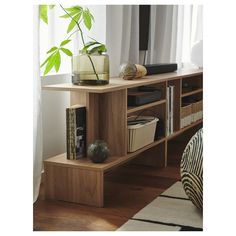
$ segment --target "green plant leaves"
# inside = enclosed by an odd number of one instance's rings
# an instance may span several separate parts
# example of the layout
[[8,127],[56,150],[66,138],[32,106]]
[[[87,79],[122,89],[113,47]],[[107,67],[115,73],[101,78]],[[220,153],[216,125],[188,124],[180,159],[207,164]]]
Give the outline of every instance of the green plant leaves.
[[61,56],[59,50],[57,50],[57,51],[51,54],[41,66],[42,68],[46,63],[45,71],[44,69],[44,74],[43,74],[44,76],[49,73],[50,70],[54,67],[57,73],[60,67],[61,61]]
[[62,18],[70,18],[78,13],[76,12],[70,12],[69,15],[67,14],[60,16]]
[[45,69],[44,74],[45,75],[52,69],[55,63],[55,54],[57,53],[53,53],[49,58],[46,65]]
[[93,16],[88,9],[87,9],[83,11],[83,21],[87,29],[90,30],[92,26],[92,19],[94,22],[94,18]]
[[93,48],[89,51],[89,55],[90,54],[97,52],[100,54],[107,51],[105,46],[106,45],[102,44],[98,46]]
[[83,49],[82,50],[83,53],[87,53],[88,52],[88,48],[96,44],[100,44],[96,41],[94,41],[86,43]]
[[47,25],[48,23],[48,8],[51,9],[52,9],[56,6],[54,5],[41,5],[39,6],[40,14],[40,19],[42,19]]
[[61,42],[60,47],[65,45],[69,43],[71,40],[65,40]]
[[[67,45],[70,41],[71,43],[70,37],[79,30],[84,44],[84,37],[80,25],[82,21],[86,27],[89,31],[91,29],[94,18],[88,8],[83,8],[79,6],[75,6],[68,8],[64,8],[60,5],[66,14],[59,17],[67,19],[70,18],[70,21],[67,28],[67,33],[70,33],[74,28],[77,24],[78,29],[74,32],[65,40],[61,42],[59,47],[54,46],[49,51],[48,49],[47,54],[50,54],[40,67],[46,67],[43,74],[44,76],[50,72],[54,67],[56,72],[58,72],[61,64],[61,51],[65,54],[70,57],[74,54],[68,49],[63,46]],[[106,46],[92,38],[93,41],[86,43],[81,52],[89,54],[96,53],[100,54],[106,51]],[[52,9],[55,5],[40,5],[40,16],[42,20],[46,23],[48,22],[48,16],[47,18],[48,9]]]
[[61,61],[61,56],[59,51],[55,54],[54,59],[54,67],[56,71],[57,73],[60,67]]
[[61,56],[60,52],[62,51],[64,53],[68,56],[73,56],[73,53],[68,49],[61,46],[63,46],[69,43],[72,40],[67,40],[69,39],[62,41],[59,48],[55,46],[50,49],[47,53],[47,54],[51,53],[51,55],[42,63],[40,67],[46,66],[43,74],[44,76],[50,72],[53,68],[54,67],[56,72],[58,72],[61,64]]
[[47,50],[47,54],[48,54],[58,49],[57,47],[52,47],[48,52]]
[[72,56],[73,54],[70,50],[65,48],[61,48],[60,50],[61,50],[68,56]]
[[67,34],[68,33],[75,27],[81,16],[82,12],[80,11],[78,14],[73,17],[71,18],[73,18],[68,26],[67,30]]
[[101,54],[102,53],[107,51],[107,50],[104,44],[101,43],[97,41],[92,41],[87,43],[86,43],[83,49],[82,50],[83,53],[89,53],[87,54],[97,53]]
[[40,19],[42,19],[47,25],[48,23],[48,13],[47,15],[48,11],[48,6],[46,5],[40,5],[40,9],[39,7],[40,11]]

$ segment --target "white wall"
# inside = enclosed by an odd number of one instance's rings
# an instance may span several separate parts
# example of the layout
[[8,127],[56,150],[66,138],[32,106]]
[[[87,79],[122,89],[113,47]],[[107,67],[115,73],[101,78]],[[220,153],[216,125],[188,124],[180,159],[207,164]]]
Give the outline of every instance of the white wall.
[[[69,92],[51,91],[42,90],[42,108],[43,130],[43,158],[46,159],[52,156],[62,153],[66,152],[66,107],[68,107],[70,102],[69,97]],[[42,86],[51,84],[60,83],[67,83],[71,81],[70,75],[53,75],[42,78]]]

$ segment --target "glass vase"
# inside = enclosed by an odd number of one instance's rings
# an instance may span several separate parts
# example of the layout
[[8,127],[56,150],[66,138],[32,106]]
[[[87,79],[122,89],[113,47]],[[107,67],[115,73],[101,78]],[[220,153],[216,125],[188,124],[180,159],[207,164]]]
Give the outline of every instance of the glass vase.
[[82,53],[80,54],[72,57],[72,83],[76,85],[105,85],[109,83],[109,58],[107,54],[88,54]]

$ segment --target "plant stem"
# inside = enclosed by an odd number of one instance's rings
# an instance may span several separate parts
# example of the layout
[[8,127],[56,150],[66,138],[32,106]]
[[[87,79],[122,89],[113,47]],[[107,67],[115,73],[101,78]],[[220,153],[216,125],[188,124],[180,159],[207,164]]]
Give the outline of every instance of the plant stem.
[[[83,45],[84,46],[85,46],[85,42],[84,40],[83,33],[79,24],[76,20],[74,20],[74,18],[66,11],[64,7],[60,4],[60,6],[64,11],[73,21],[75,21],[76,24],[80,32]],[[90,61],[95,75],[96,75],[97,79],[98,81],[99,79],[98,75],[97,73],[93,62],[89,54],[87,54],[88,57]]]
[[77,30],[75,31],[71,34],[69,36],[67,39],[67,40],[70,39],[71,36],[75,33],[79,31],[80,30]]

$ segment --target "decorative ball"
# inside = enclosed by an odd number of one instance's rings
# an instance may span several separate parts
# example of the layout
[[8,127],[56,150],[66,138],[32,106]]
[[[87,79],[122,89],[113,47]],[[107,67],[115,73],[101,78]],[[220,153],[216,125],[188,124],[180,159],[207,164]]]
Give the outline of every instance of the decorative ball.
[[100,163],[104,162],[107,158],[109,154],[109,150],[107,144],[107,143],[102,140],[96,140],[94,143],[90,144],[87,150],[87,154],[90,159],[95,163]]
[[136,68],[135,64],[129,63],[123,63],[120,67],[120,72],[119,76],[126,80],[130,80],[135,78],[137,72],[137,68]]
[[203,160],[203,147],[202,136],[203,132],[201,128],[190,140],[186,147],[182,156],[180,167],[181,177],[182,184],[186,194],[192,202],[197,208],[202,209],[203,207],[203,164],[202,166]]

